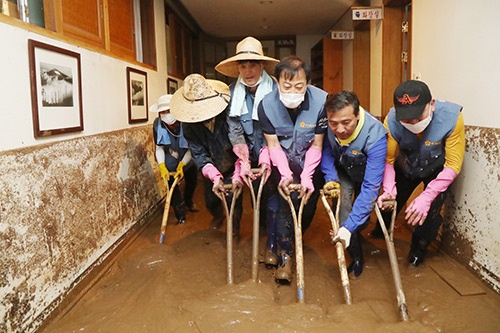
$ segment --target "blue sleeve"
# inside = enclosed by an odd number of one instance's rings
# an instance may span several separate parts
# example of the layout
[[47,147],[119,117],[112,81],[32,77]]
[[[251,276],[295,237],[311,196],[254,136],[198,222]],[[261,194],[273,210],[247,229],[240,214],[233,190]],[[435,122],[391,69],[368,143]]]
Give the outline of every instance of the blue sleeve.
[[332,149],[327,137],[325,137],[323,141],[323,146],[322,157],[320,166],[325,178],[325,182],[333,181],[338,182],[338,176],[337,171],[335,165],[335,160]]
[[371,213],[374,204],[377,198],[383,177],[387,147],[387,136],[384,136],[375,143],[368,152],[366,170],[360,193],[356,198],[354,202],[352,211],[349,215],[347,219],[342,225],[352,232],[365,222]]

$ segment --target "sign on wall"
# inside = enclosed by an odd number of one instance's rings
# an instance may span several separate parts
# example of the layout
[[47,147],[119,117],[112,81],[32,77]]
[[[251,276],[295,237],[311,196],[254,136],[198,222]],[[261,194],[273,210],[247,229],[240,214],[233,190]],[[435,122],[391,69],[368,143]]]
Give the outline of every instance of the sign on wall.
[[354,31],[331,31],[331,39],[336,40],[350,40],[354,39]]
[[383,19],[383,8],[381,7],[352,7],[352,19],[355,20],[376,20]]

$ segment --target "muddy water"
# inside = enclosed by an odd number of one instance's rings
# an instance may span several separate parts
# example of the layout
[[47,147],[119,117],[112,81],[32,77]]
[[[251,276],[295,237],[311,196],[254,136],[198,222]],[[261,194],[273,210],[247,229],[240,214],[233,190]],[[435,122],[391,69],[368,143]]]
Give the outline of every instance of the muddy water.
[[[416,268],[407,264],[409,232],[405,227],[397,227],[395,234],[395,242],[410,321],[401,323],[391,271],[384,240],[370,240],[368,233],[373,224],[364,230],[365,269],[360,278],[350,278],[353,305],[345,305],[334,246],[329,242],[329,219],[319,201],[315,221],[304,237],[305,285],[305,304],[296,303],[296,279],[288,287],[274,283],[273,272],[259,264],[259,283],[251,281],[251,215],[249,199],[245,198],[246,211],[242,221],[242,237],[234,249],[233,258],[234,284],[227,285],[225,230],[207,230],[210,218],[205,210],[189,214],[186,225],[176,225],[171,214],[164,245],[158,243],[162,212],[157,213],[144,231],[118,257],[116,261],[100,280],[70,308],[49,323],[41,332],[316,332],[500,332],[500,296],[478,281],[473,281],[474,288],[480,291],[479,295],[463,296],[435,272],[434,266],[446,267],[450,259],[432,248],[425,263]],[[200,196],[197,200],[198,207],[203,207],[203,200]],[[463,270],[464,277],[472,277],[469,272]],[[261,250],[265,242],[261,239]]]

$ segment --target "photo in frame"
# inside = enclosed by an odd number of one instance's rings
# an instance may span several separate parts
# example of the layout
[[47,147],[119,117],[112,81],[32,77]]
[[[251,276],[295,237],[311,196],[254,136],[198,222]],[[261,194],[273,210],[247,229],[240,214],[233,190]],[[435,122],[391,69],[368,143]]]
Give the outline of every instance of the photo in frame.
[[35,138],[80,131],[84,130],[83,121],[81,71],[80,54],[34,40],[29,39],[28,43],[32,112],[34,134]]
[[168,94],[174,94],[175,92],[178,88],[178,84],[177,80],[176,80],[169,78],[167,80],[167,90]]
[[148,97],[147,82],[147,73],[136,69],[135,68],[127,67],[127,85],[128,107],[128,116],[129,124],[144,122],[148,122],[148,102],[147,95]]

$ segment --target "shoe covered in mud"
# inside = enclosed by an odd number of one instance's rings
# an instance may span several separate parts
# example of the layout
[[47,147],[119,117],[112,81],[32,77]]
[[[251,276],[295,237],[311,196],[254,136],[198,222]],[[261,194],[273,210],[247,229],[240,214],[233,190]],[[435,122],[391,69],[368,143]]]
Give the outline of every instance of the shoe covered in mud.
[[264,260],[264,263],[267,268],[272,268],[277,266],[278,264],[278,257],[276,253],[269,249],[267,249],[266,252]]
[[281,284],[290,284],[292,279],[292,260],[291,256],[283,252],[283,253],[280,254],[278,262],[278,266],[276,271],[275,278],[276,282],[277,282]]
[[361,257],[354,257],[352,261],[348,267],[348,273],[354,272],[355,277],[359,277],[362,274],[363,270],[363,258]]

